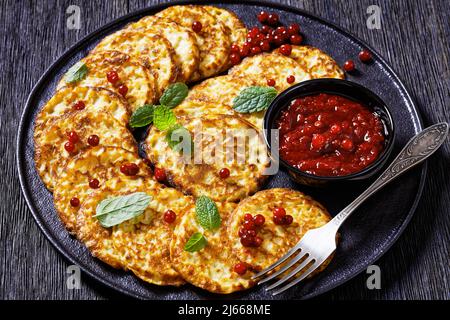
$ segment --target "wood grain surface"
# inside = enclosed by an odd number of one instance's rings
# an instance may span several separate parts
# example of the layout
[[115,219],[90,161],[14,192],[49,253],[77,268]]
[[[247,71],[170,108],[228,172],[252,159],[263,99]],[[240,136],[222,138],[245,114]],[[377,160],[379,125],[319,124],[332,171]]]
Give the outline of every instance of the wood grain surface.
[[[101,299],[124,298],[117,293],[82,275],[82,287],[78,290],[68,290],[66,284],[68,263],[45,238],[34,221],[21,194],[15,162],[15,144],[19,119],[27,97],[33,86],[44,72],[58,56],[83,37],[113,19],[161,1],[125,0],[91,1],[71,0],[25,1],[3,0],[0,5],[0,72],[1,76],[0,145],[0,184],[1,188],[0,215],[0,299]],[[337,24],[368,43],[383,55],[404,81],[416,100],[426,125],[441,121],[450,121],[450,52],[450,0],[425,1],[419,0],[351,0],[281,0],[277,2],[301,8]],[[367,290],[366,285],[367,274],[363,274],[317,299],[450,299],[450,145],[448,141],[443,147],[429,162],[429,171],[424,193],[413,219],[400,239],[377,263],[381,269],[382,285],[381,290]],[[66,27],[67,7],[73,4],[81,7],[81,30],[70,30]],[[369,30],[366,25],[367,7],[374,4],[382,9],[381,29]]]

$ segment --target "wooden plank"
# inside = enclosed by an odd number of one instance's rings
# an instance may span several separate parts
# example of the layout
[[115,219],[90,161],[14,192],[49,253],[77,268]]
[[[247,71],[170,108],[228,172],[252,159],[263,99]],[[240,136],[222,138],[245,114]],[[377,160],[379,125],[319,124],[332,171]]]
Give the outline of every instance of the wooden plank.
[[[15,163],[15,142],[18,120],[29,92],[48,66],[70,46],[86,35],[110,21],[127,13],[162,1],[129,0],[91,1],[70,0],[50,1],[19,1],[7,0],[2,2],[0,14],[0,50],[1,54],[0,69],[2,75],[0,120],[0,164],[4,171],[0,176],[1,193],[0,216],[0,299],[96,299],[113,298],[119,295],[84,276],[81,290],[67,290],[65,285],[68,262],[62,258],[44,237],[33,220],[21,195]],[[375,1],[305,0],[280,0],[279,2],[299,7],[340,25],[368,43],[390,62],[411,90],[427,124],[450,120],[449,68],[450,2],[443,0],[430,1],[410,0]],[[324,295],[320,299],[450,299],[449,269],[450,221],[448,217],[448,206],[450,202],[450,174],[448,168],[450,157],[450,147],[448,142],[437,156],[433,157],[429,163],[429,172],[424,195],[413,219],[402,237],[378,263],[382,271],[382,290],[365,290],[366,275],[362,274],[346,284]],[[72,4],[79,5],[81,9],[82,24],[80,30],[67,30],[65,9]],[[382,10],[382,29],[370,30],[366,27],[367,7],[376,2]]]

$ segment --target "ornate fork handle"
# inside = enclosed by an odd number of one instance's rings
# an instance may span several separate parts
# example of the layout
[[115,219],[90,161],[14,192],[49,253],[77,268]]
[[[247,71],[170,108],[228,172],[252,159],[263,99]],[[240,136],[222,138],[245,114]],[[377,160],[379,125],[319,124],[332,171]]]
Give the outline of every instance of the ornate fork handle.
[[423,161],[436,151],[443,143],[447,137],[449,128],[448,123],[439,123],[425,129],[411,139],[406,145],[395,159],[377,180],[371,185],[359,196],[332,219],[333,225],[338,229],[342,224],[355,209],[369,197],[388,183],[393,180],[406,171]]

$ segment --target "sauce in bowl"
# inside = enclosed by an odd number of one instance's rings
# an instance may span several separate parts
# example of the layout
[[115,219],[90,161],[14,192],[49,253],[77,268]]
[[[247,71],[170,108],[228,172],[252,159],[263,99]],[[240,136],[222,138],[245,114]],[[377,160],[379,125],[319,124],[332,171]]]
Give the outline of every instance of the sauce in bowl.
[[385,147],[384,127],[380,118],[369,109],[360,103],[338,95],[321,93],[295,99],[281,114],[276,123],[280,136],[279,154],[282,159],[291,165],[304,172],[318,176],[344,176],[361,171],[376,160]]

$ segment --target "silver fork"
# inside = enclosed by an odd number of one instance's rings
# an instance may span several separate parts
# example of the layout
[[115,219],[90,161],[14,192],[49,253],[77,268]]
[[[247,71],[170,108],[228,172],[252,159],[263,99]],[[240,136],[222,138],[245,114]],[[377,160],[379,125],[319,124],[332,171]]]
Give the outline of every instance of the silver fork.
[[[371,185],[359,196],[339,213],[329,222],[323,226],[306,232],[300,241],[275,263],[253,276],[254,280],[268,273],[285,262],[281,268],[267,277],[261,280],[258,284],[267,282],[289,271],[289,273],[285,275],[280,279],[266,288],[266,291],[277,288],[272,295],[276,295],[290,288],[304,279],[320,266],[336,249],[336,235],[339,228],[355,209],[369,197],[388,183],[406,171],[423,161],[436,151],[443,143],[447,137],[449,129],[449,125],[444,122],[429,127],[419,133],[410,140],[395,159],[377,180]],[[298,261],[302,261],[299,265],[292,268]],[[297,278],[293,277],[302,272]],[[298,254],[292,257],[297,251]]]

